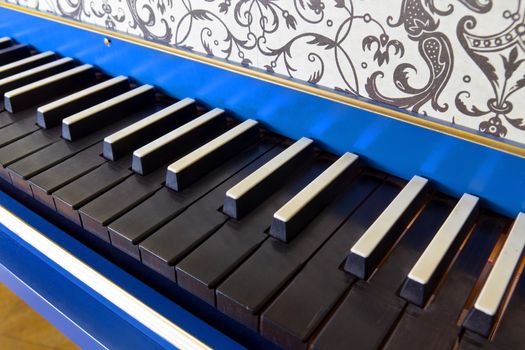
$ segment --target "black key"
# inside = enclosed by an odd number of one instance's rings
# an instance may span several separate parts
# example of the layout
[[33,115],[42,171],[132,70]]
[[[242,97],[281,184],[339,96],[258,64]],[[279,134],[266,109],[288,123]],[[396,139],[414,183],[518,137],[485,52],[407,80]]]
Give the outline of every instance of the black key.
[[217,210],[227,189],[263,164],[281,151],[281,145],[274,147],[278,140],[271,138],[263,138],[260,142],[250,147],[229,162],[237,162],[239,158],[254,160],[249,165],[227,181],[213,190],[178,216],[170,221],[143,241],[139,246],[142,262],[173,281],[176,281],[175,266],[178,262],[226,221],[229,218]]
[[116,162],[106,162],[99,167],[65,186],[53,193],[53,197],[57,211],[66,217],[80,225],[81,225],[80,216],[77,210],[85,204],[120,183],[133,174],[129,169],[129,165],[131,161],[131,157],[125,157]]
[[525,343],[525,334],[523,330],[525,326],[525,276],[522,274],[510,300],[494,338],[492,344],[501,349],[517,349],[522,348]]
[[340,303],[334,313],[319,332],[312,346],[317,349],[347,348],[352,347],[363,349],[375,349],[379,347],[405,307],[407,302],[398,296],[397,292],[410,268],[443,222],[450,211],[451,207],[448,203],[435,200],[429,203],[403,236],[386,261],[371,278],[368,282],[358,281]]
[[224,111],[219,109],[212,110],[147,144],[133,152],[132,169],[143,176],[153,171],[162,165],[187,153],[197,145],[219,134],[225,127]]
[[464,239],[476,217],[479,198],[465,193],[458,202],[449,216],[416,263],[411,269],[403,286],[400,292],[400,296],[417,305],[423,307],[437,286]]
[[344,268],[347,272],[351,273],[362,279],[368,279],[379,263],[387,253],[403,231],[407,224],[420,209],[426,198],[428,180],[415,175],[410,181],[377,219],[366,231],[352,247],[346,260]]
[[[475,333],[469,331],[465,331],[461,337],[461,340],[457,349],[462,350],[502,350],[504,349],[499,347],[494,345],[485,338]],[[511,349],[513,348],[508,348]]]
[[104,157],[113,161],[125,155],[159,137],[166,133],[167,130],[171,130],[182,125],[192,119],[196,113],[196,105],[194,100],[190,99],[185,99],[174,104],[115,133],[104,138],[103,151]]
[[[265,240],[269,237],[265,232],[270,225],[272,213],[329,166],[330,162],[325,159],[316,161],[301,172],[290,178],[290,182],[279,191],[269,197],[250,214],[240,221],[229,221],[180,262],[176,266],[177,280],[180,286],[194,294],[210,304],[215,304],[215,288],[245,259]],[[223,200],[220,200],[215,210],[221,206]],[[200,215],[208,215],[204,213]]]
[[57,141],[60,136],[60,130],[52,130],[44,132],[34,132],[5,146],[0,148],[0,166],[4,168],[17,161]]
[[346,254],[346,247],[352,245],[387,205],[389,199],[393,198],[399,190],[398,186],[388,182],[378,188],[383,179],[369,176],[364,176],[356,181],[356,186],[363,191],[375,191],[366,200],[337,231],[319,250],[291,282],[262,314],[261,323],[261,332],[264,336],[280,346],[297,349],[306,348],[309,340],[314,332],[337,302],[353,282],[355,278],[338,268]]
[[29,119],[34,118],[35,109],[29,109],[28,110],[22,111],[18,113],[14,114],[4,111],[0,112],[0,129],[12,124],[16,122],[18,122],[24,119]]
[[39,66],[53,61],[57,58],[55,53],[50,51],[36,54],[8,64],[0,66],[0,79],[2,79],[10,76]]
[[106,101],[74,114],[62,120],[62,137],[69,141],[73,141],[105,127],[138,109],[141,109],[153,105],[155,101],[155,92],[153,87],[149,85],[144,85]]
[[30,154],[46,146],[54,141],[61,133],[57,132],[51,133],[34,133],[24,138],[20,139],[0,148],[0,175],[9,182],[12,182],[9,174],[5,167],[29,154]]
[[92,65],[82,65],[23,86],[13,90],[9,91],[4,94],[4,105],[6,110],[13,113],[29,108],[47,101],[84,88],[95,83],[95,72]]
[[282,186],[289,174],[303,163],[306,159],[314,154],[313,149],[313,140],[306,138],[302,138],[248,176],[227,191],[226,194],[223,207],[223,212],[233,218],[240,219],[252,210],[266,197]]
[[126,179],[122,182],[96,198],[79,209],[83,228],[88,231],[109,242],[109,234],[106,226],[110,223],[141,202],[162,187],[165,172],[163,168],[158,170],[146,176],[134,175]]
[[55,209],[55,205],[51,194],[55,191],[71,182],[99,166],[106,161],[100,154],[101,144],[97,143],[63,162],[56,165],[47,170],[42,172],[30,179],[29,184],[34,197],[51,208]]
[[[29,184],[27,182],[28,179],[68,158],[81,150],[79,147],[63,140],[59,140],[59,141],[52,143],[33,153],[25,155],[25,157],[14,162],[7,167],[7,169],[14,184],[21,189],[32,195]],[[37,132],[33,134],[38,134],[41,132]],[[49,134],[49,132],[44,133]]]
[[5,146],[25,136],[30,134],[39,129],[35,123],[33,117],[24,117],[17,121],[0,129],[0,147]]
[[258,123],[253,120],[247,120],[242,123],[229,130],[206,144],[169,165],[166,176],[166,186],[177,191],[181,191],[210,171],[237,153],[239,149],[242,149],[255,142],[259,135]]
[[[306,226],[298,237],[288,244],[273,238],[267,240],[234,272],[216,289],[217,309],[256,331],[259,325],[258,318],[261,311],[268,303],[299,270],[315,252],[370,194],[376,187],[364,179],[359,179],[343,190],[341,194],[322,211]],[[396,194],[397,188],[393,186],[392,192]],[[385,201],[393,197],[389,196]]]
[[499,236],[505,227],[505,223],[497,218],[486,216],[479,221],[466,244],[462,249],[457,259],[445,279],[434,298],[426,308],[422,309],[414,305],[409,305],[386,344],[385,349],[406,349],[406,347],[436,349],[452,349],[461,331],[461,326],[457,326],[457,321],[470,294],[489,257],[492,250]]
[[70,58],[62,58],[16,74],[2,79],[0,81],[0,95],[2,95],[6,92],[48,77],[72,68],[76,66],[76,64],[74,60]]
[[30,46],[23,44],[16,44],[0,49],[0,65],[8,64],[14,61],[19,60],[26,57],[30,55]]
[[37,122],[39,126],[45,129],[60,125],[64,118],[79,112],[92,106],[100,103],[124,93],[130,89],[128,78],[123,76],[119,76],[98,84],[42,106],[37,109]]
[[250,150],[242,153],[223,164],[190,187],[181,192],[175,192],[164,187],[157,192],[151,197],[128,212],[108,226],[112,245],[139,259],[139,251],[138,244],[155,230],[179,213],[192,203],[238,172],[252,162],[261,153]]
[[228,220],[227,216],[213,208],[198,202],[160,228],[139,244],[140,256],[143,263],[167,278],[175,282],[177,281],[175,270],[175,265],[220,227]]
[[336,195],[344,186],[348,185],[356,171],[358,160],[358,156],[350,153],[345,153],[325,171],[277,211],[274,213],[270,231],[270,235],[285,242],[290,242],[300,231],[303,227],[315,217],[317,213],[325,207]]

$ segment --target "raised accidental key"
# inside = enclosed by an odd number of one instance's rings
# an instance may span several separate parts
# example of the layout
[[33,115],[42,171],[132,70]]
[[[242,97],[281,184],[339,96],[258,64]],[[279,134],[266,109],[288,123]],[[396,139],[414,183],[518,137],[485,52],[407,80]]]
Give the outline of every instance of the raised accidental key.
[[500,253],[472,309],[470,310],[464,323],[464,327],[484,336],[489,336],[506,292],[511,283],[512,277],[518,266],[524,250],[525,244],[525,213],[519,213],[511,229]]
[[30,69],[8,77],[0,79],[0,95],[2,95],[8,91],[53,75],[64,71],[74,67],[76,65],[74,60],[70,58],[62,58],[55,61]]
[[30,55],[30,49],[28,45],[22,44],[17,44],[15,45],[9,46],[0,50],[0,65],[7,64],[17,60],[21,59]]
[[133,152],[132,167],[133,171],[142,175],[146,175],[169,161],[185,154],[189,152],[201,142],[205,141],[212,135],[221,130],[225,122],[224,111],[220,109],[214,109],[151,142],[138,149]]
[[342,185],[349,183],[356,169],[356,165],[359,157],[351,153],[345,153],[327,169],[322,173],[318,177],[291,199],[274,214],[270,230],[270,235],[285,242],[291,241],[310,220],[312,220],[319,211],[338,194]]
[[50,62],[56,59],[56,54],[50,51],[46,51],[38,54],[21,59],[5,65],[0,66],[0,80],[7,77],[21,72]]
[[23,86],[13,90],[9,91],[4,94],[4,105],[6,110],[13,113],[23,110],[49,100],[63,96],[69,92],[80,90],[95,83],[95,73],[93,66],[85,64],[54,75]]
[[476,215],[479,198],[469,194],[464,194],[461,198],[409,273],[401,290],[400,295],[407,300],[419,306],[424,306],[434,290],[465,237],[469,230],[472,222]]
[[74,141],[94,131],[102,128],[112,123],[116,120],[124,117],[139,107],[144,107],[148,105],[152,105],[154,101],[154,88],[149,85],[143,85],[111,99],[77,113],[62,120],[62,137],[70,141]]
[[409,221],[420,207],[425,196],[428,182],[428,180],[418,176],[414,176],[408,184],[403,189],[383,212],[352,247],[346,260],[344,270],[362,279],[367,279],[377,266],[378,264],[395,242]]
[[313,140],[304,137],[293,144],[227,191],[223,207],[223,211],[232,218],[239,219],[251,211],[256,206],[288,180],[288,174],[301,165],[309,156],[313,155]]
[[247,146],[255,142],[259,135],[258,122],[253,120],[249,119],[226,132],[192,152],[168,166],[166,178],[166,186],[177,191],[181,191],[186,187],[217,166],[234,155]]
[[0,49],[3,49],[12,45],[13,43],[11,39],[12,38],[6,37],[0,37]]
[[60,125],[62,121],[62,119],[85,109],[114,97],[130,90],[128,77],[118,76],[85,89],[60,99],[39,107],[37,110],[37,122],[39,126],[45,129]]
[[196,113],[196,105],[193,99],[186,98],[125,128],[113,134],[106,137],[103,144],[103,153],[104,157],[110,160],[115,160],[162,135],[167,130],[171,130],[176,127],[189,121]]

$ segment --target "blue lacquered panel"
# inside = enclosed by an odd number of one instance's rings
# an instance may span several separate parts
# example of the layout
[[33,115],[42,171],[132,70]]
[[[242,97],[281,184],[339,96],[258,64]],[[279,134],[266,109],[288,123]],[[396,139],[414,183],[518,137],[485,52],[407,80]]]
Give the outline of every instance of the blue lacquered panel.
[[438,189],[452,195],[458,196],[466,192],[480,196],[489,207],[506,215],[515,216],[518,211],[525,211],[525,160],[490,148],[369,112],[221,69],[114,39],[109,47],[105,46],[101,35],[4,9],[0,9],[0,35],[9,35],[22,42],[31,43],[40,50],[53,50],[89,63],[93,63],[109,74],[123,74],[131,76],[142,82],[156,85],[177,98],[192,97],[209,106],[228,109],[241,119],[252,118],[259,120],[272,130],[293,138],[305,136],[313,138],[327,149],[336,153],[351,151],[360,155],[373,166],[406,179],[416,174],[430,178]]

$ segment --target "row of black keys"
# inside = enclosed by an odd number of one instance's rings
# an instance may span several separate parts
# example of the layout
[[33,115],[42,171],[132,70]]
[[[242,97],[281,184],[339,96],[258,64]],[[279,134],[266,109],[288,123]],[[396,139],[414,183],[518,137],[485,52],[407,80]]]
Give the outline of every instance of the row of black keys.
[[[435,298],[424,311],[398,297],[398,290],[410,269],[452,209],[452,200],[432,195],[421,202],[423,209],[383,265],[368,282],[360,281],[338,268],[347,256],[348,250],[392,201],[404,185],[402,181],[369,170],[347,178],[351,185],[337,187],[341,193],[322,210],[306,227],[304,221],[287,239],[285,226],[284,242],[271,238],[267,233],[273,214],[333,163],[333,157],[314,152],[302,165],[287,168],[286,182],[273,178],[270,186],[275,193],[265,191],[238,205],[240,220],[232,220],[221,211],[226,191],[286,149],[290,143],[270,134],[259,139],[257,132],[250,132],[248,137],[238,139],[233,150],[223,147],[195,171],[175,181],[176,192],[164,186],[167,164],[198,147],[228,128],[225,122],[215,123],[168,149],[162,147],[136,163],[131,153],[137,144],[143,145],[199,115],[195,103],[186,100],[183,110],[164,124],[124,138],[103,149],[103,138],[167,106],[154,98],[153,89],[148,89],[112,105],[100,106],[106,100],[120,96],[130,89],[127,79],[120,79],[109,87],[88,95],[79,95],[51,108],[34,108],[102,82],[91,67],[78,68],[74,61],[47,54],[48,62],[40,62],[27,46],[8,43],[0,52],[0,85],[8,110],[0,115],[0,162],[6,179],[95,234],[142,261],[147,265],[283,347],[304,347],[311,343],[316,347],[344,347],[345,343],[367,347],[413,344],[419,338],[425,345],[432,338],[439,345],[449,345],[456,341],[461,330],[456,321],[504,224],[500,218],[482,215],[474,228],[476,234],[468,241]],[[96,105],[90,116],[59,127],[65,117],[78,114]],[[20,50],[14,47],[26,47],[23,56],[3,54]],[[520,292],[513,300],[519,304]]]

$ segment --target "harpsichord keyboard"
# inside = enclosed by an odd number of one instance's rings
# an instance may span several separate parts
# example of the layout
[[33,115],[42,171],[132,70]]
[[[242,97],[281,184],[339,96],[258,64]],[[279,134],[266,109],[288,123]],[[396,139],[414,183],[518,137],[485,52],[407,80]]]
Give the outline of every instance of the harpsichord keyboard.
[[292,349],[455,348],[517,349],[525,344],[525,277],[521,278],[525,240],[525,214],[510,219],[484,209],[483,199],[466,193],[458,199],[434,191],[431,180],[416,175],[409,182],[369,167],[358,155],[349,152],[338,156],[326,152],[310,138],[291,140],[267,131],[255,120],[237,121],[227,110],[205,108],[191,98],[176,99],[160,94],[153,86],[137,84],[131,77],[108,77],[92,66],[51,52],[36,52],[29,46],[6,38],[0,40],[0,91],[3,95],[0,117],[0,171],[4,188],[16,188],[91,234],[133,258],[155,273],[280,347]]

